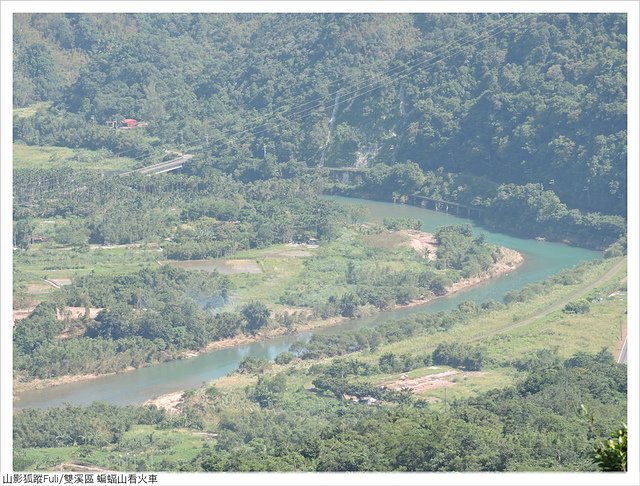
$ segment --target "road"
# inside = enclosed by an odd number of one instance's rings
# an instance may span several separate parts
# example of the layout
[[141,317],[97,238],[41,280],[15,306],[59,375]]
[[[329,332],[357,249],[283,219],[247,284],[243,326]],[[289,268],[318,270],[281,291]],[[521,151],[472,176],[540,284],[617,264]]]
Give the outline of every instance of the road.
[[[627,262],[626,257],[618,262],[606,272],[597,279],[587,283],[567,296],[548,307],[524,319],[509,324],[493,331],[477,335],[468,340],[472,342],[487,338],[520,327],[530,324],[546,316],[563,308],[567,304],[578,299],[597,287],[605,283],[626,266]],[[626,364],[626,340],[623,349],[625,362]]]
[[617,361],[619,363],[627,364],[627,339],[626,336],[621,350]]
[[194,156],[190,154],[183,154],[176,158],[165,162],[158,163],[121,174],[122,175],[126,175],[134,173],[137,173],[149,175],[159,174],[180,168]]

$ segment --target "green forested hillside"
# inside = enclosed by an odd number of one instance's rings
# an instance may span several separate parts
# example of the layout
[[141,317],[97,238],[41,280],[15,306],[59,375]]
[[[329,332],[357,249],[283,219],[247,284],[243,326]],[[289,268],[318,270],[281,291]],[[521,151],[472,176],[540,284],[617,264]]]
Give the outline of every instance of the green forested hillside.
[[199,167],[210,165],[256,178],[277,175],[280,164],[301,160],[311,166],[372,166],[377,163],[416,162],[423,168],[486,175],[495,183],[537,183],[554,192],[570,207],[609,214],[626,214],[626,18],[619,14],[525,15],[473,14],[404,14],[382,15],[346,14],[24,14],[16,17],[15,48],[15,99],[17,107],[50,100],[53,107],[29,117],[16,118],[15,135],[28,143],[108,148],[140,155],[151,148],[142,142],[127,146],[104,135],[104,121],[116,114],[148,121],[146,133],[169,145],[183,143],[200,154]]
[[[13,424],[15,470],[71,470],[96,466],[121,471],[592,471],[603,468],[603,440],[627,426],[626,333],[626,241],[627,147],[626,15],[615,14],[46,14],[14,15],[13,328],[13,372],[16,409]],[[29,410],[28,390],[141,367],[230,346],[236,371],[202,387],[151,398],[151,406],[91,405]],[[568,268],[581,259],[597,259],[598,254],[535,240],[521,246],[477,233],[476,225],[457,225],[431,212],[437,228],[424,229],[411,212],[389,218],[383,205],[345,205],[322,194],[343,195],[415,205],[476,219],[479,225],[497,232],[604,250],[605,259]],[[283,346],[270,357],[239,345],[282,336]],[[135,169],[168,160],[178,171],[147,176]],[[401,310],[439,297],[438,307]],[[510,278],[493,287],[483,281],[500,275]],[[478,289],[457,301],[446,294]],[[220,361],[206,366],[221,371],[232,369]],[[495,240],[522,250],[522,255],[496,245]]]

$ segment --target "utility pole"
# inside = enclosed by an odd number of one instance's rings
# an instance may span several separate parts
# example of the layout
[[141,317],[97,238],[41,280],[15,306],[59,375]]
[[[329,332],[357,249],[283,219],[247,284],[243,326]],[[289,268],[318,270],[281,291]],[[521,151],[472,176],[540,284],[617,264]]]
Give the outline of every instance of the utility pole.
[[445,414],[447,411],[447,390],[445,386],[444,391],[444,402]]

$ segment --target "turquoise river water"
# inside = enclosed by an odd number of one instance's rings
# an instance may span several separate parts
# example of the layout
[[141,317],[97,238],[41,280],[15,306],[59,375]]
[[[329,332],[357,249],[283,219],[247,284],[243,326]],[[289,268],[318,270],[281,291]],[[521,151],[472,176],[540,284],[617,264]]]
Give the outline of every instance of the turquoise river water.
[[[138,403],[163,394],[197,387],[210,380],[223,376],[236,369],[241,360],[249,356],[263,357],[271,360],[279,353],[287,350],[294,341],[311,338],[312,331],[209,352],[193,358],[164,363],[128,372],[105,376],[96,379],[25,392],[18,395],[15,404],[15,408],[44,408],[58,406],[67,403],[77,405],[100,401],[121,405]],[[472,223],[475,232],[484,233],[487,241],[515,249],[523,254],[525,261],[517,270],[485,282],[471,288],[420,306],[382,313],[370,317],[349,320],[336,326],[324,328],[313,332],[326,334],[377,325],[389,320],[420,312],[436,312],[453,308],[459,303],[466,300],[481,302],[491,299],[500,301],[506,292],[520,288],[529,283],[543,280],[549,276],[583,261],[599,259],[602,253],[557,243],[522,239],[488,231]],[[432,232],[442,225],[466,223],[470,221],[446,214],[411,206],[338,197],[328,198],[343,203],[364,206],[369,210],[368,219],[379,219],[390,216],[421,219],[423,231]]]

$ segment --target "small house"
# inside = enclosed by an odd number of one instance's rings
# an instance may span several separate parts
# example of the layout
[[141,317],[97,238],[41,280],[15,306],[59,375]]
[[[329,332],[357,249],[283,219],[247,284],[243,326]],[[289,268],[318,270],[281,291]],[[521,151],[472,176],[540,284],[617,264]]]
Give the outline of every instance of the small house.
[[111,119],[106,121],[106,125],[110,128],[119,129],[131,129],[141,127],[145,127],[149,124],[145,122],[140,122],[137,120],[132,118],[128,118],[120,119],[116,116]]
[[134,119],[130,118],[126,118],[121,121],[121,126],[124,128],[134,128],[138,125],[138,121]]

